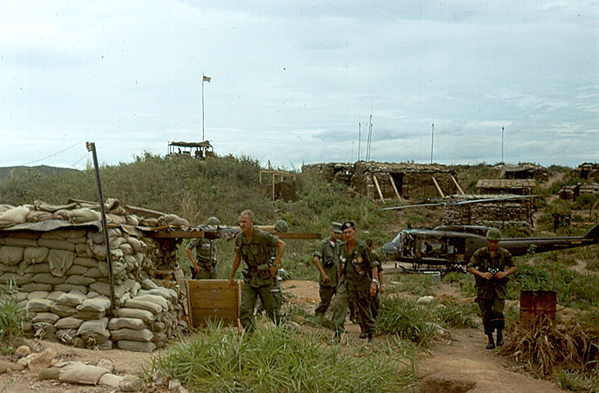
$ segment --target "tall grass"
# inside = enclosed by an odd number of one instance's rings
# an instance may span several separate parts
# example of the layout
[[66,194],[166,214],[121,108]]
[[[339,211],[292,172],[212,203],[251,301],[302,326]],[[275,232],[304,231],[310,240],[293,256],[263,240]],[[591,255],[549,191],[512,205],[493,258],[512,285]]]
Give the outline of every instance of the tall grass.
[[25,309],[18,305],[17,292],[14,286],[10,285],[6,286],[0,285],[0,348],[4,354],[11,354],[23,341],[23,322],[27,315]]
[[292,333],[276,328],[259,330],[253,335],[240,337],[217,326],[212,326],[197,338],[183,343],[154,359],[152,366],[144,371],[144,379],[149,382],[157,371],[172,378],[177,378],[193,391],[202,392],[398,392],[415,382],[415,369],[409,352],[398,351],[392,342],[374,350],[365,350],[361,356],[351,356],[339,346],[328,346],[323,336],[317,333],[313,334]]
[[474,304],[462,304],[454,302],[439,302],[435,301],[429,304],[417,304],[417,300],[386,295],[381,297],[380,309],[376,321],[376,327],[379,332],[398,336],[400,338],[424,346],[428,345],[435,336],[438,326],[459,328],[474,327],[479,326],[475,320],[477,309]]

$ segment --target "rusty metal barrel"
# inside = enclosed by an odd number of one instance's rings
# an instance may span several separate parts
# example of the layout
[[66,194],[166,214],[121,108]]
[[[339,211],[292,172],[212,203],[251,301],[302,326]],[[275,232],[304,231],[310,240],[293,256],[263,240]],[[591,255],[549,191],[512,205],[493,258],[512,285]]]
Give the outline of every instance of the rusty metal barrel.
[[529,328],[536,324],[554,324],[556,317],[556,302],[557,296],[555,291],[521,291],[520,302],[520,325],[524,328]]

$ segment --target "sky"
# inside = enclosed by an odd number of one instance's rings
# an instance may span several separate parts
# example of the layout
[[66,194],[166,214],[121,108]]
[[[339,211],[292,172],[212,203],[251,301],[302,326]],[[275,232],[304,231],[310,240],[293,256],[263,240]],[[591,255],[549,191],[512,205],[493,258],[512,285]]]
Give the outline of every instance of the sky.
[[456,164],[531,162],[546,166],[554,164],[575,167],[584,162],[599,162],[599,1],[521,1],[453,0],[419,1],[233,0],[197,1],[138,0],[116,1],[6,0],[0,18],[0,166],[45,165],[83,168],[92,161],[84,142],[95,142],[99,163],[110,165],[130,162],[146,153],[166,155],[170,141],[198,142],[209,139],[217,155],[246,156],[280,169],[300,169],[302,164],[326,162],[350,162],[368,158],[375,161]]

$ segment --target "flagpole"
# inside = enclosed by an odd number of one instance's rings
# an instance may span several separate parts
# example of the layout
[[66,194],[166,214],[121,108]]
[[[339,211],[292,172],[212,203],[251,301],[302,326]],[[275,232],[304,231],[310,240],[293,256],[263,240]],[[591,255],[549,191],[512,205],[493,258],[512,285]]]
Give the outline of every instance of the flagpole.
[[204,138],[204,85],[205,77],[203,74],[202,81],[202,141],[203,143],[205,139]]

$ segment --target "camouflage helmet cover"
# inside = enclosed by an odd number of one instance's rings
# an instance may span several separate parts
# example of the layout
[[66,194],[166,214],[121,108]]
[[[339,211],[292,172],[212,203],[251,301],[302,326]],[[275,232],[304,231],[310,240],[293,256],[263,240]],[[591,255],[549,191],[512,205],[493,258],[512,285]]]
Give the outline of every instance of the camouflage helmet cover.
[[213,226],[219,226],[220,224],[220,220],[217,218],[213,216],[209,217],[205,220],[204,225]]
[[486,238],[488,240],[500,241],[502,237],[501,233],[498,229],[492,228],[487,231]]
[[277,231],[282,233],[286,233],[288,230],[288,224],[285,220],[279,219],[274,224],[274,226]]

